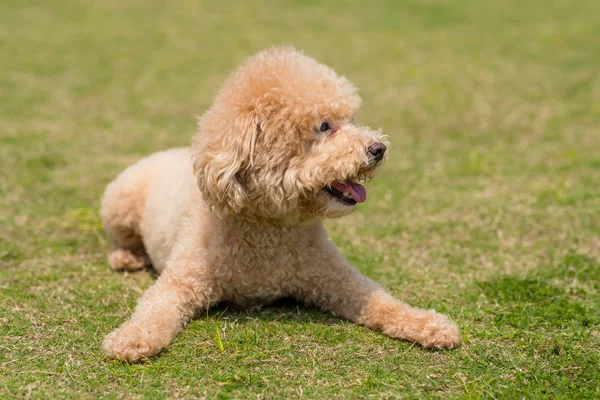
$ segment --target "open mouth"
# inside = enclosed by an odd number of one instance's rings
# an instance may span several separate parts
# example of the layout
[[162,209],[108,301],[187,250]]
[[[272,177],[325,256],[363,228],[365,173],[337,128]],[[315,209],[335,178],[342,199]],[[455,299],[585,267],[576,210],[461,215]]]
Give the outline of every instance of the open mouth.
[[344,204],[349,206],[364,202],[366,199],[366,189],[362,185],[351,180],[348,180],[344,183],[335,181],[329,185],[324,187],[324,190],[336,200]]

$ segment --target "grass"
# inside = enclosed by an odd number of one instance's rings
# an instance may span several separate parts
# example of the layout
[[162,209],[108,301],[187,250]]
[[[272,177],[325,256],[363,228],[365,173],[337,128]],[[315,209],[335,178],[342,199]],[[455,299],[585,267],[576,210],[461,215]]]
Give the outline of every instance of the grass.
[[[600,398],[600,73],[600,4],[596,1],[556,2],[426,0],[353,2],[279,1],[238,2],[80,1],[29,2],[5,0],[0,3],[0,397],[29,398],[167,398],[192,397],[223,398],[414,398]],[[384,172],[369,185],[369,201],[350,217],[326,222],[333,239],[356,266],[408,302],[448,313],[463,329],[464,343],[458,350],[434,352],[386,337],[297,304],[283,303],[257,311],[212,310],[192,323],[162,355],[136,366],[108,360],[99,349],[103,336],[128,317],[139,295],[154,281],[149,273],[121,274],[109,272],[105,259],[106,241],[99,222],[98,207],[103,188],[121,169],[150,152],[188,144],[198,115],[205,111],[228,72],[249,54],[276,43],[292,43],[349,77],[361,90],[364,105],[358,121],[385,129],[394,147]]]

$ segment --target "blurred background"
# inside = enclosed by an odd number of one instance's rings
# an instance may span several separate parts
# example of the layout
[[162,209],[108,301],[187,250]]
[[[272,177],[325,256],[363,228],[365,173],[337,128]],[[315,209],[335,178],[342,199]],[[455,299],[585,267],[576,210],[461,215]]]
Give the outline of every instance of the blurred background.
[[[253,387],[268,396],[294,396],[312,390],[329,396],[392,396],[426,389],[437,396],[536,396],[551,393],[571,397],[598,395],[598,281],[600,281],[600,4],[596,1],[512,1],[422,0],[362,1],[4,0],[0,4],[0,393],[22,396],[48,386],[65,393],[118,393],[125,388],[135,395],[185,393],[195,382],[208,385],[196,393],[241,396]],[[392,142],[390,159],[380,175],[368,186],[369,200],[347,219],[326,221],[332,237],[349,259],[395,294],[419,306],[447,312],[463,327],[466,344],[458,351],[440,354],[411,349],[409,344],[387,340],[306,310],[300,318],[293,307],[251,315],[255,322],[245,322],[246,314],[225,314],[221,327],[228,348],[241,350],[214,354],[212,320],[197,321],[172,346],[172,352],[137,370],[105,361],[99,351],[100,338],[126,316],[141,291],[153,282],[148,274],[110,274],[103,255],[107,244],[98,217],[99,200],[106,185],[119,171],[147,154],[174,146],[186,146],[195,132],[195,121],[210,105],[225,77],[249,55],[272,45],[291,44],[345,75],[359,88],[363,103],[358,122],[375,128],[382,128]],[[252,376],[257,361],[268,362],[271,356],[289,367]],[[249,335],[262,335],[249,349],[271,349],[270,355],[257,354],[243,346]],[[301,337],[305,345],[316,352],[290,351],[290,338]],[[307,357],[321,367],[316,376],[303,367]],[[144,379],[165,392],[145,392]],[[278,321],[275,315],[289,315],[301,323]]]

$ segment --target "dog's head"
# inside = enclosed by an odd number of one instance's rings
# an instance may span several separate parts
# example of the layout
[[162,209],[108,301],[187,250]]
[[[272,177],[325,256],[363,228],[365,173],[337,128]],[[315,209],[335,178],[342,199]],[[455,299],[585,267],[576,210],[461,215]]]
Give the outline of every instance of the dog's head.
[[193,142],[192,153],[197,181],[205,201],[217,214],[247,213],[258,217],[279,220],[304,220],[316,217],[338,217],[354,211],[356,204],[366,201],[366,189],[359,183],[372,178],[386,157],[386,143],[381,133],[354,124],[354,117],[360,105],[360,99],[355,88],[346,78],[337,76],[333,70],[290,47],[281,47],[264,51],[250,58],[228,78],[211,107],[199,120],[199,131]]

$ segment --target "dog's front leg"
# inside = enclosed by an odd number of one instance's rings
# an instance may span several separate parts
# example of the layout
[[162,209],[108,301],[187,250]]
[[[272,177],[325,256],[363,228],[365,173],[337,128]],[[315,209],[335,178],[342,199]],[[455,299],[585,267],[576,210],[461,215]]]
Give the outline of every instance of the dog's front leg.
[[114,358],[133,362],[155,355],[170,344],[172,340],[183,328],[199,309],[207,306],[207,302],[210,295],[210,288],[206,287],[202,278],[201,269],[188,267],[185,262],[181,264],[169,266],[157,280],[153,286],[146,291],[139,301],[130,320],[126,322],[113,332],[106,336],[103,347],[107,354]]
[[416,342],[427,348],[441,348],[450,349],[459,345],[461,340],[459,328],[444,315],[432,310],[424,310],[413,307],[395,298],[370,279],[362,274],[346,261],[332,245],[327,245],[316,259],[318,263],[310,274],[312,282],[306,282],[314,289],[307,293],[305,299],[307,303],[316,305],[337,315],[370,328],[378,330],[391,337],[404,339],[412,342]]

